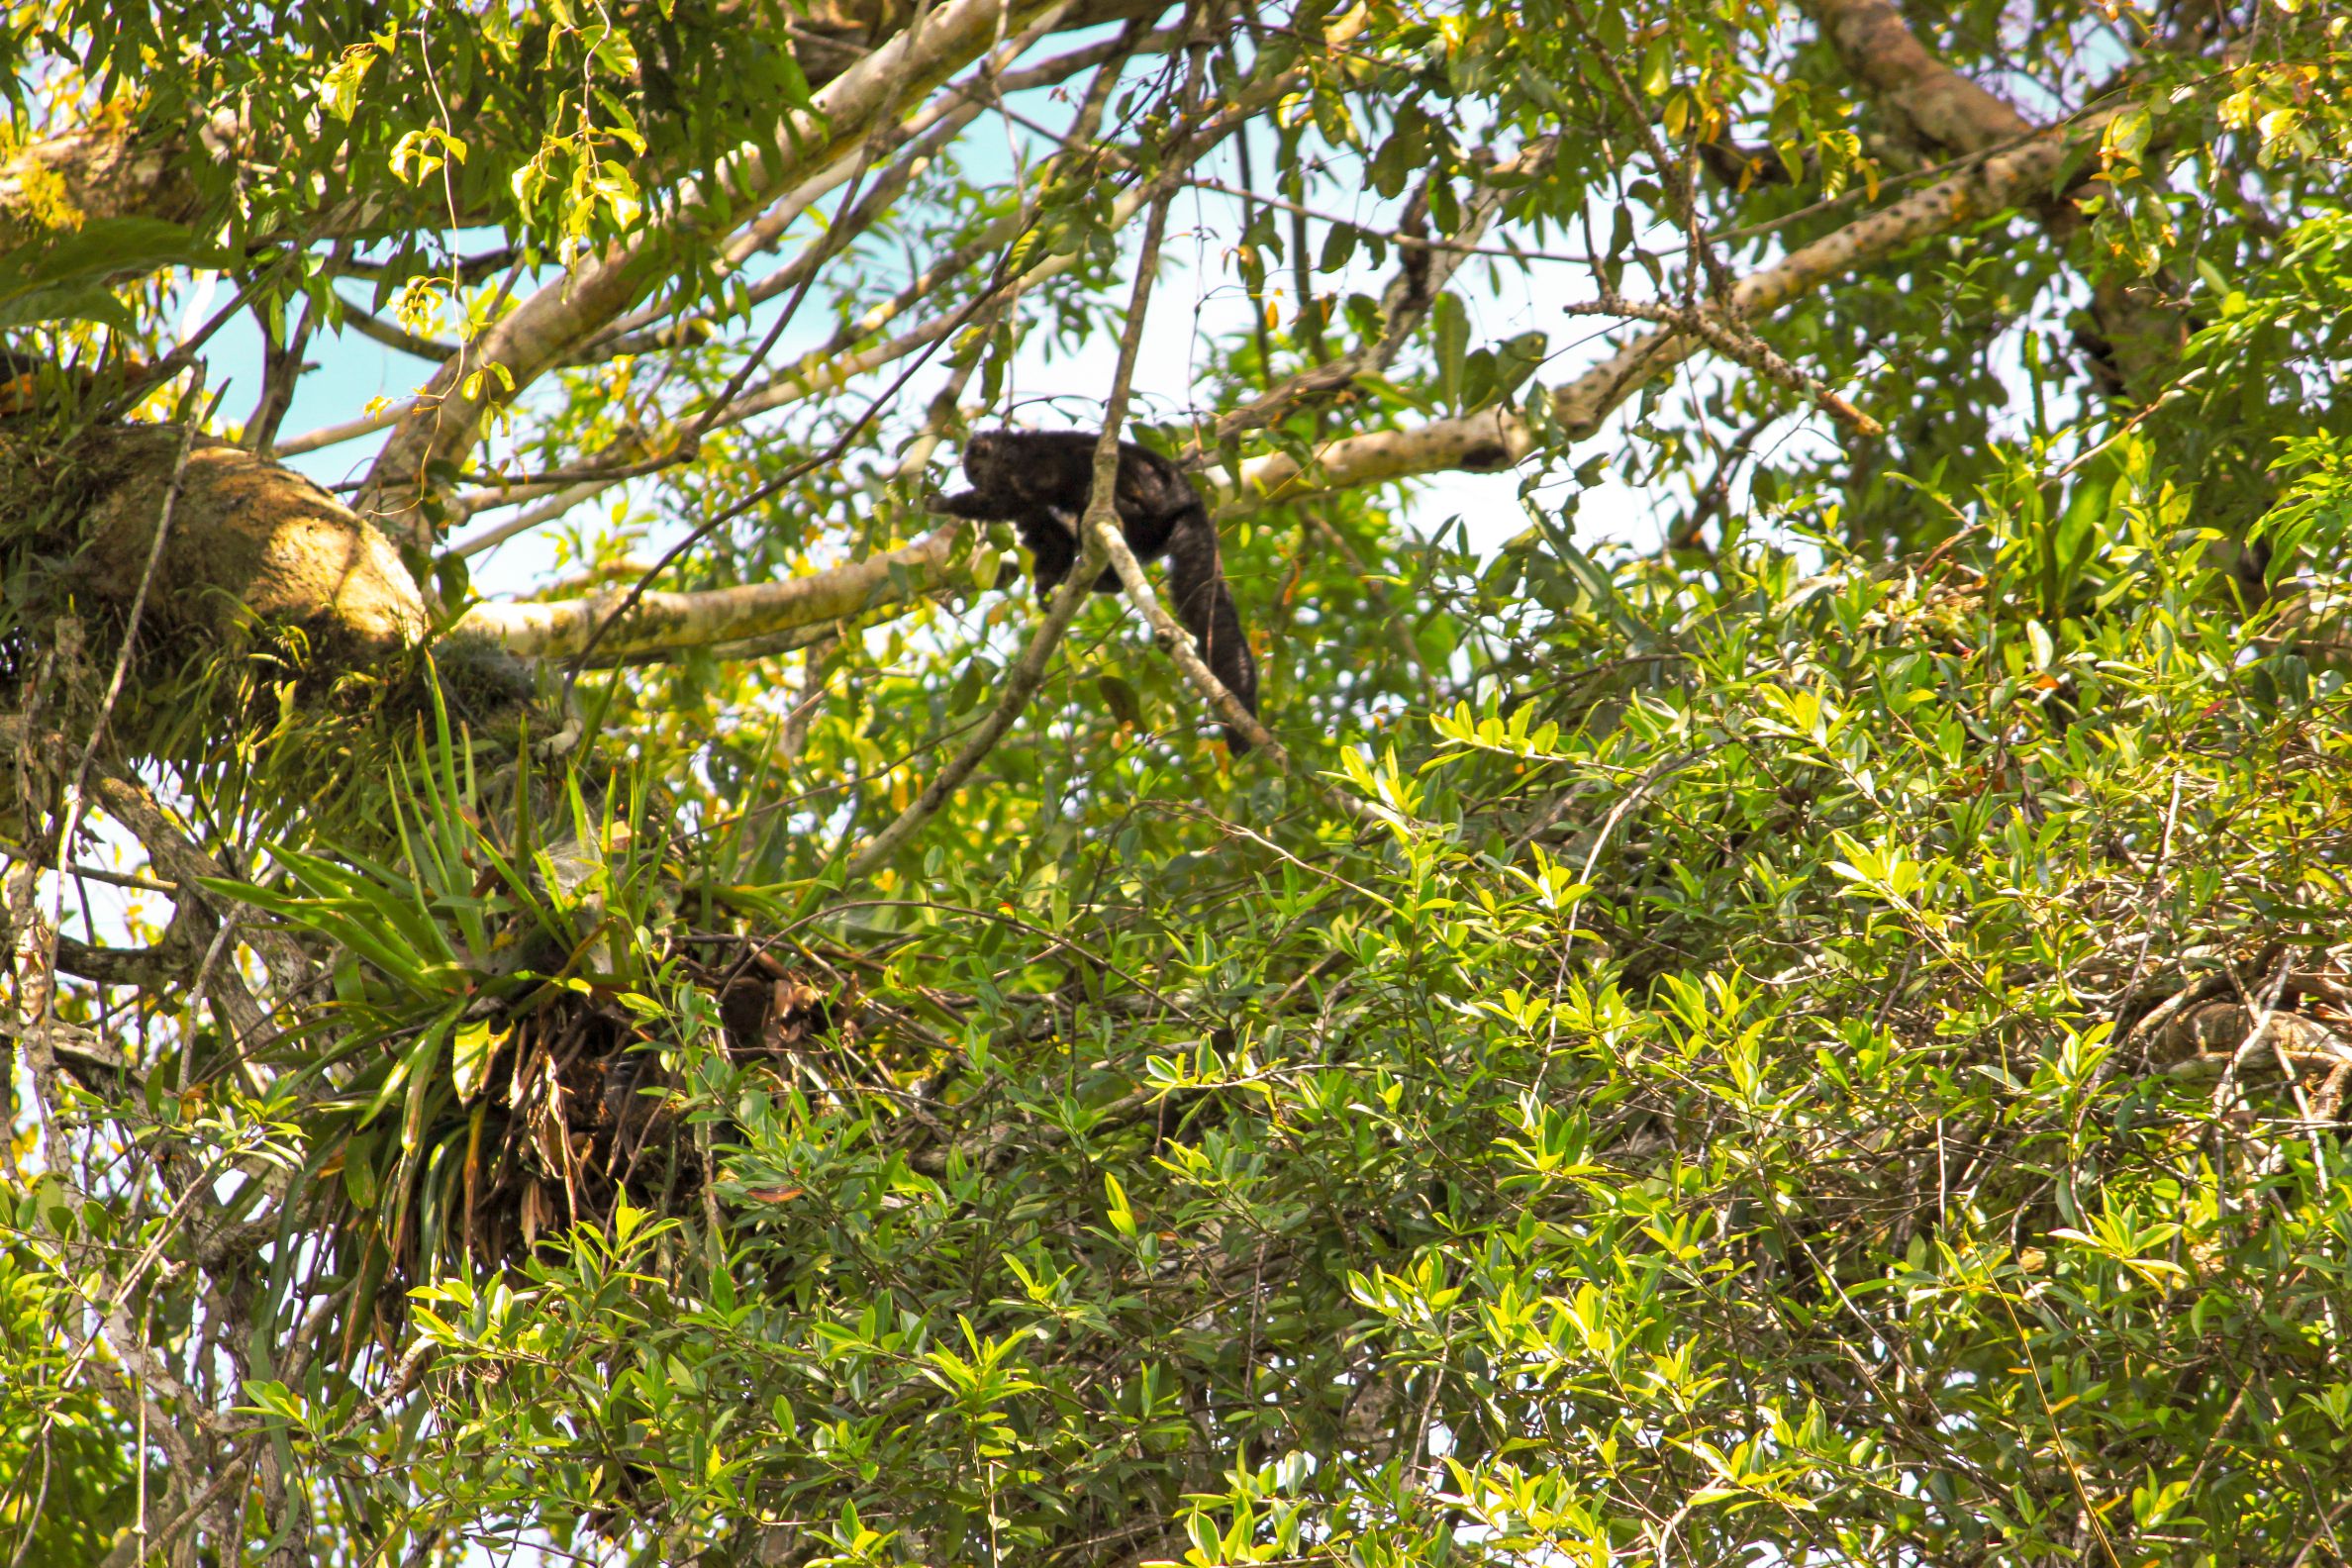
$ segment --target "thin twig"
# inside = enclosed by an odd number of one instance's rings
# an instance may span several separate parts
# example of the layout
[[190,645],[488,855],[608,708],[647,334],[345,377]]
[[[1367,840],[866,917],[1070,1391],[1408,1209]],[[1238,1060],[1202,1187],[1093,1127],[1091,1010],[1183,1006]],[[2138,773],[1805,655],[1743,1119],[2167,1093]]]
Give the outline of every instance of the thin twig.
[[1350,229],[1398,248],[1442,251],[1467,256],[1590,265],[1595,258],[1587,254],[1482,245],[1457,240],[1434,240],[1393,229],[1387,229],[1242,188],[1215,179],[1197,176],[1186,181],[1189,186],[1263,205],[1339,228]]
[[1645,321],[1700,340],[1722,355],[1753,370],[1766,379],[1807,397],[1837,421],[1865,437],[1884,436],[1884,426],[1818,378],[1795,365],[1729,315],[1715,306],[1677,306],[1630,300],[1604,284],[1598,301],[1572,303],[1562,308],[1568,315],[1603,316]]
[[1705,528],[1726,505],[1733,478],[1760,436],[1779,416],[1768,413],[1745,426],[1724,449],[1714,476],[1695,501],[1693,512],[1663,539],[1661,549],[1668,554],[1702,547]]

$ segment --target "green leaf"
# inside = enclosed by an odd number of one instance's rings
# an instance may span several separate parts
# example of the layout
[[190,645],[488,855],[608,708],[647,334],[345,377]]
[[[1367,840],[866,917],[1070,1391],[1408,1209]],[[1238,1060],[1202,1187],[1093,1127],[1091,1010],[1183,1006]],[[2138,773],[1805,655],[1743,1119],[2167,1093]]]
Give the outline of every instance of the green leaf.
[[1653,98],[1663,96],[1672,85],[1674,60],[1668,37],[1662,35],[1651,40],[1645,50],[1640,75],[1640,84],[1644,93]]
[[1121,677],[1106,674],[1097,677],[1097,687],[1108,710],[1120,724],[1132,728],[1140,728],[1142,724],[1142,710],[1140,701],[1131,685]]
[[1108,1217],[1115,1230],[1120,1234],[1132,1239],[1137,1233],[1137,1224],[1123,1187],[1116,1176],[1106,1172],[1104,1181],[1108,1202]]
[[460,1025],[453,1033],[452,1083],[460,1104],[470,1105],[479,1094],[493,1059],[510,1037],[511,1029],[494,1029],[487,1020]]
[[361,84],[378,57],[378,51],[371,43],[349,46],[322,80],[322,96],[331,113],[347,124],[351,120]]

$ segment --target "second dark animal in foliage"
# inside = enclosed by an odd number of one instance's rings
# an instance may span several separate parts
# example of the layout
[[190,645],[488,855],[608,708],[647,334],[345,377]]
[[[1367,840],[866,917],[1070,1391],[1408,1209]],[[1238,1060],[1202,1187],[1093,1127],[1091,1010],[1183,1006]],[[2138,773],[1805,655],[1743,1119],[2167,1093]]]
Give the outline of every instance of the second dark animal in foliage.
[[[1140,562],[1166,556],[1173,609],[1193,636],[1204,662],[1254,717],[1257,710],[1257,674],[1254,658],[1223,574],[1218,537],[1203,500],[1175,463],[1136,444],[1122,442],[1114,500],[1126,540]],[[1091,491],[1097,435],[1081,432],[997,432],[974,434],[964,449],[963,469],[973,488],[935,501],[934,509],[961,518],[1010,522],[1033,558],[1033,579],[1042,600],[1069,575],[1079,553],[1077,529]],[[1248,750],[1251,742],[1228,726],[1225,737],[1235,756]],[[1120,591],[1116,573],[1106,568],[1093,587],[1100,593]]]

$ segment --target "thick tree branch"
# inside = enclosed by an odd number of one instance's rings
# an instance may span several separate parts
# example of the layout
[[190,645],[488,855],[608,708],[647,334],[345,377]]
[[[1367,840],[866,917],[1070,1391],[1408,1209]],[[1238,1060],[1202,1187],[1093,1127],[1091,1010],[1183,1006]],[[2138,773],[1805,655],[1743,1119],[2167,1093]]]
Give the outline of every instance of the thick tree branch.
[[[1841,276],[1881,259],[1904,245],[2032,202],[2046,195],[2069,155],[2084,143],[2095,140],[2114,111],[2107,111],[2028,140],[1786,255],[1779,261],[1737,281],[1731,295],[1741,316],[1766,315]],[[1701,344],[1693,336],[1671,331],[1646,334],[1600,365],[1552,392],[1553,415],[1574,439],[1588,439],[1623,400],[1653,377],[1690,356]]]
[[[2014,108],[1945,64],[1919,42],[1892,0],[1807,0],[1807,7],[1847,72],[1924,152],[1966,155],[2020,142],[2038,129]],[[2177,362],[2187,335],[2181,313],[2160,300],[2159,292],[2137,277],[2117,277],[2102,271],[2091,279],[2094,365],[2111,394],[2143,406],[2156,397]],[[2052,191],[2032,205],[2053,237],[2065,241],[2086,222],[2076,203]]]
[[[910,544],[806,577],[698,592],[646,592],[596,643],[598,654],[617,656],[741,640],[851,618],[881,606],[931,593],[964,577],[956,559],[970,530],[960,521],[936,528]],[[626,596],[618,592],[551,604],[480,604],[468,611],[455,630],[487,636],[518,656],[544,658],[576,657]]]
[[137,987],[145,989],[183,985],[201,957],[201,949],[186,940],[186,928],[176,920],[161,943],[146,948],[117,948],[90,944],[60,935],[55,942],[55,964],[60,971],[104,985]]
[[38,512],[39,494],[0,494],[0,527],[17,526],[72,561],[69,571],[76,592],[125,612],[152,551],[166,497],[176,494],[173,522],[161,546],[157,601],[147,612],[164,632],[199,635],[232,648],[249,641],[256,623],[300,627],[322,657],[374,656],[415,643],[428,628],[422,600],[393,546],[308,478],[237,446],[198,435],[183,469],[179,469],[180,427],[140,425],[89,431],[69,450],[94,480],[83,511],[67,528]]
[[[1906,245],[2046,197],[2071,154],[2098,138],[2117,110],[2106,110],[2039,134],[1814,242],[1738,281],[1732,295],[1743,318],[1770,313],[1848,273],[1873,263]],[[1531,435],[1510,409],[1492,409],[1408,430],[1372,433],[1336,440],[1318,452],[1309,477],[1287,453],[1270,453],[1243,465],[1240,484],[1221,498],[1225,516],[1323,490],[1336,490],[1448,469],[1492,470],[1513,464],[1532,448]],[[1589,440],[1623,401],[1656,376],[1687,359],[1704,344],[1692,335],[1665,330],[1644,334],[1604,361],[1549,392],[1553,416],[1572,441]]]
[[657,256],[681,246],[693,248],[732,231],[744,207],[763,207],[803,178],[849,152],[868,133],[875,117],[930,89],[995,43],[1000,25],[1020,29],[1051,7],[1042,0],[949,0],[930,13],[917,31],[896,37],[851,66],[816,95],[811,109],[788,116],[770,146],[748,147],[723,163],[715,180],[680,190],[674,217],[568,268],[564,276],[528,297],[466,352],[443,365],[380,451],[354,509],[425,548],[433,543],[423,505],[429,468],[462,459],[490,410],[507,402],[615,318],[652,284]]
[[[24,147],[0,164],[0,253],[78,226],[85,221],[137,216],[192,225],[203,215],[205,198],[182,164],[183,150],[175,139],[159,139],[120,119],[112,118]],[[234,133],[234,124],[224,114],[219,124]]]
[[1372,432],[1336,439],[1318,448],[1308,469],[1285,450],[1265,453],[1241,463],[1238,486],[1211,474],[1219,486],[1216,504],[1220,518],[1238,516],[1268,504],[1448,470],[1494,472],[1516,465],[1534,449],[1534,437],[1523,419],[1510,407],[1495,407],[1407,429]]
[[1928,153],[1963,154],[1979,152],[2031,136],[2038,129],[2011,106],[1943,63],[1918,42],[1899,10],[1887,0],[1807,0],[1805,6],[1850,76],[1884,106]]

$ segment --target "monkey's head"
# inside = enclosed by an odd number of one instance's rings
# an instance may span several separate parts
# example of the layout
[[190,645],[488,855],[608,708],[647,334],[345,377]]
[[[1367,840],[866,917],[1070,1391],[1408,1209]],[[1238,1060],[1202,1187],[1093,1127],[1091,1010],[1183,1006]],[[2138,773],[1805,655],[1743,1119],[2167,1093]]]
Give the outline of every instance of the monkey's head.
[[975,489],[984,494],[1070,506],[1078,504],[1065,498],[1074,488],[1081,499],[1091,482],[1094,454],[1100,437],[1093,433],[997,430],[972,434],[965,442],[961,466]]
[[999,492],[1016,485],[1019,465],[1017,433],[1009,430],[973,433],[966,441],[962,456],[962,467],[971,484],[985,492]]

